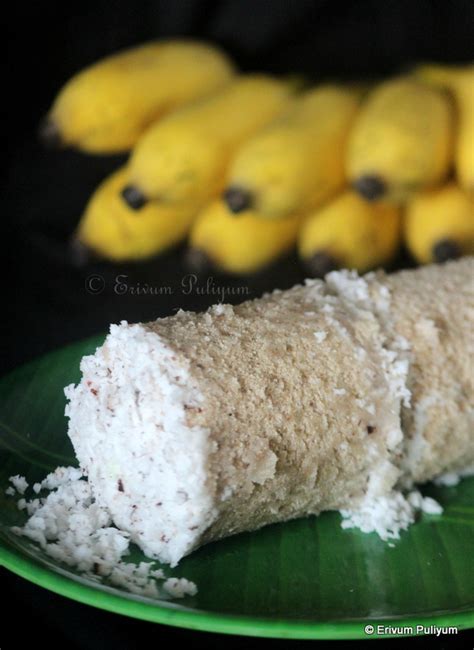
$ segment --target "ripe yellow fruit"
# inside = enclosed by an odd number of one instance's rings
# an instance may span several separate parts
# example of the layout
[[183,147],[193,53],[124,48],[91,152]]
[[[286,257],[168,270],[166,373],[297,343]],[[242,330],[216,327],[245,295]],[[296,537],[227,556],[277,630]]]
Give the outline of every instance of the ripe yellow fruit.
[[41,131],[46,143],[75,147],[89,153],[113,153],[126,151],[132,148],[146,128],[154,121],[178,107],[211,93],[229,81],[234,73],[233,66],[225,55],[216,48],[203,43],[177,40],[152,42],[108,57],[80,72],[67,82],[55,100]]
[[458,116],[457,132],[455,146],[455,163],[458,182],[464,189],[474,196],[474,65],[466,66],[449,66],[427,65],[419,68],[416,72],[420,78],[430,83],[446,88],[451,91],[456,101]]
[[394,202],[404,201],[415,192],[439,182],[446,176],[451,163],[453,150],[454,114],[452,103],[446,93],[409,77],[404,77],[382,83],[373,90],[357,116],[349,142],[346,161],[349,180],[358,193],[369,201],[382,199]]
[[385,203],[369,203],[354,192],[348,190],[321,208],[307,215],[298,236],[298,252],[306,268],[313,277],[323,277],[327,272],[340,268],[354,269],[362,273],[387,263],[394,257],[400,242],[400,229],[401,215],[398,207]]
[[442,187],[421,193],[413,198],[407,207],[403,225],[403,234],[406,245],[417,261],[421,263],[441,262],[458,257],[464,254],[474,254],[474,201],[453,181]]
[[92,195],[77,229],[77,237],[80,243],[107,259],[116,261],[139,260],[158,254],[185,238],[197,211],[194,206],[169,207],[154,203],[150,203],[139,213],[133,211],[124,204],[119,193],[128,177],[127,167],[122,167],[103,182]]
[[222,201],[216,200],[202,210],[193,224],[189,238],[190,251],[192,258],[203,257],[220,270],[234,274],[249,274],[258,271],[277,259],[294,246],[301,218],[296,216],[275,220],[265,220],[251,211],[245,212],[237,219]]
[[251,75],[238,78],[222,90],[211,97],[182,109],[151,127],[139,141],[132,155],[130,163],[130,185],[124,190],[124,198],[132,208],[138,209],[148,200],[152,199],[171,204],[194,202],[200,206],[210,198],[214,197],[222,188],[229,159],[238,145],[281,113],[291,100],[292,93],[291,84],[263,75]]
[[281,218],[316,207],[343,187],[345,180],[344,158],[346,141],[359,105],[360,92],[336,86],[325,85],[308,92],[295,103],[286,114],[242,145],[231,165],[224,197],[230,209],[236,213],[246,209],[252,209],[266,218]]

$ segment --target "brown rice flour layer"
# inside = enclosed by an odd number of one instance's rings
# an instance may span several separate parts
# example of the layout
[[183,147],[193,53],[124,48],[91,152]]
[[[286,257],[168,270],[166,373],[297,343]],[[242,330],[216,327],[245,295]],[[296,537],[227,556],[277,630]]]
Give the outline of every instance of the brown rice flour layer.
[[279,521],[335,509],[362,514],[357,521],[362,528],[395,531],[411,522],[399,488],[449,472],[460,472],[474,463],[472,360],[474,309],[474,259],[390,275],[370,274],[362,278],[351,272],[332,272],[326,278],[236,306],[218,305],[201,314],[185,312],[147,324],[113,326],[103,346],[80,363],[83,377],[79,385],[67,387],[70,438],[98,502],[108,508],[116,525],[129,533],[148,555],[172,564],[205,542]]

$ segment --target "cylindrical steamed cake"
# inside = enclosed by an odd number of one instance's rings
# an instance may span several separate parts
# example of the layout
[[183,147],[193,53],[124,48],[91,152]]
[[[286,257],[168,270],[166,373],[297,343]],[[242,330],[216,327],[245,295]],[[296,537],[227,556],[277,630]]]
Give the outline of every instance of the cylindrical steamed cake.
[[332,509],[354,510],[421,481],[429,480],[445,472],[460,472],[474,464],[473,387],[474,258],[390,275],[379,273],[361,277],[347,271],[330,273],[325,281],[313,280],[287,291],[278,291],[236,307],[218,304],[204,313],[184,312],[146,324],[112,326],[104,345],[81,363],[83,377],[78,387],[67,387],[70,438],[98,501],[108,507],[117,526],[127,531],[147,554],[172,564],[205,542],[272,523]]

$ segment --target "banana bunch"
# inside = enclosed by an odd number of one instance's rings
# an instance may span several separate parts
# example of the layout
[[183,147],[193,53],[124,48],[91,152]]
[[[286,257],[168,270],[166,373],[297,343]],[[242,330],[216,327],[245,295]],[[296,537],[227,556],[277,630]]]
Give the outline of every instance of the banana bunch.
[[196,267],[206,263],[231,274],[254,273],[295,247],[306,271],[318,277],[335,268],[350,267],[362,272],[390,262],[402,241],[420,264],[474,253],[474,66],[422,65],[409,74],[371,86],[324,84],[297,95],[295,79],[279,79],[263,74],[237,75],[228,57],[214,46],[192,41],[174,40],[149,43],[108,57],[74,76],[60,91],[42,127],[42,136],[51,144],[75,147],[87,153],[108,154],[132,150],[128,163],[105,180],[92,195],[76,231],[77,243],[112,261],[139,260],[155,255],[188,237],[188,260]]
[[189,248],[187,254],[188,265],[195,270],[201,270],[207,267],[213,267],[231,274],[250,274],[264,268],[294,247],[301,220],[298,215],[275,220],[263,219],[251,211],[245,211],[237,220],[222,200],[216,200],[204,208],[193,223],[189,236]]
[[368,202],[353,191],[347,190],[315,211],[308,214],[302,225],[298,235],[298,254],[305,268],[311,277],[322,277],[330,271],[341,268],[355,269],[361,272],[389,263],[395,255],[399,247],[400,241],[401,211],[397,206],[381,202]]
[[234,73],[233,66],[225,54],[215,47],[200,42],[173,40],[149,43],[105,58],[74,76],[60,91],[40,129],[40,135],[45,143],[55,146],[71,146],[88,153],[105,154],[127,151],[131,149],[148,126],[157,119],[183,105],[212,93],[229,81]]
[[446,94],[419,81],[413,77],[403,77],[382,83],[370,93],[355,122],[349,141],[346,157],[347,172],[350,184],[363,197],[369,201],[382,199],[401,204],[416,192],[441,182],[446,176],[452,160],[454,113],[452,103]]
[[454,97],[458,112],[458,122],[455,146],[455,164],[458,181],[464,190],[474,196],[474,65],[465,67],[428,65],[419,67],[416,73],[421,79],[436,86],[444,88],[450,91]]
[[223,89],[209,98],[182,109],[152,126],[139,141],[132,154],[129,166],[129,181],[123,189],[123,198],[132,209],[139,210],[149,199],[170,205],[194,202],[198,206],[215,197],[223,187],[227,166],[233,153],[240,144],[283,112],[292,100],[293,91],[290,83],[264,75],[245,75],[237,78]]
[[196,208],[191,205],[175,207],[151,202],[140,211],[139,215],[128,207],[120,198],[120,191],[128,175],[127,167],[122,167],[103,182],[91,197],[77,228],[76,241],[85,248],[108,260],[119,262],[130,260],[141,260],[160,253],[184,239],[196,214]]
[[361,93],[353,89],[340,86],[323,85],[307,93],[296,101],[287,113],[241,146],[231,164],[224,199],[232,212],[237,213],[246,210],[255,210],[264,218],[281,218],[312,209],[333,195],[345,185],[344,156],[345,146],[359,103]]

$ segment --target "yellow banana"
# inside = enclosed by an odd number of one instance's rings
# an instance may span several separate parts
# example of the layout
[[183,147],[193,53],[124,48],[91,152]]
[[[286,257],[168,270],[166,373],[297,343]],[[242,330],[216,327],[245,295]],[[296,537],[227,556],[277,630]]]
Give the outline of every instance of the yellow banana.
[[47,144],[75,147],[89,153],[113,153],[127,151],[133,147],[142,133],[152,122],[180,106],[211,93],[230,80],[233,75],[233,66],[225,55],[214,47],[202,43],[190,41],[172,40],[153,42],[110,56],[89,67],[76,75],[62,88],[39,132]]
[[456,66],[424,65],[417,69],[417,75],[423,80],[448,89],[452,92],[456,101],[458,116],[458,122],[455,146],[455,162],[457,178],[461,186],[467,191],[474,195],[474,65],[462,67]]
[[369,203],[352,191],[348,190],[318,210],[307,215],[298,236],[298,249],[299,255],[309,273],[314,277],[322,277],[329,271],[340,268],[348,268],[363,272],[389,262],[397,251],[400,239],[400,211],[398,207],[383,202]]
[[239,149],[231,165],[228,177],[228,187],[223,196],[230,210],[236,213],[248,209],[254,210],[266,218],[281,218],[316,207],[343,187],[345,179],[344,158],[346,140],[359,104],[359,95],[356,91],[328,85],[314,89],[295,102],[288,112],[244,144]]
[[154,199],[166,203],[184,203],[195,202],[199,207],[222,189],[227,164],[232,153],[241,142],[268,123],[286,108],[292,97],[291,84],[262,75],[250,75],[238,78],[212,97],[178,111],[150,128],[139,141],[132,155],[130,163],[130,183],[123,191],[124,200],[134,209],[139,209],[147,200]]
[[347,171],[350,182],[356,191],[367,200],[383,199],[393,202],[403,202],[413,193],[441,181],[448,172],[452,157],[453,125],[453,110],[452,103],[446,94],[411,77],[404,77],[382,83],[370,93],[356,120],[349,141],[347,155]]
[[128,171],[126,167],[122,167],[103,182],[91,197],[77,230],[77,238],[79,243],[109,260],[119,261],[143,259],[159,253],[177,243],[185,237],[196,212],[195,206],[170,207],[151,202],[138,214],[127,207],[121,199],[119,192],[127,180]]
[[407,207],[403,225],[403,234],[406,245],[417,261],[421,263],[441,262],[458,257],[464,254],[474,254],[474,201],[453,181],[442,187],[422,193],[414,197]]
[[301,218],[296,216],[273,221],[264,219],[250,211],[243,213],[238,220],[221,200],[215,200],[200,212],[190,231],[188,260],[197,267],[204,261],[223,271],[234,274],[250,274],[264,268],[294,246]]

